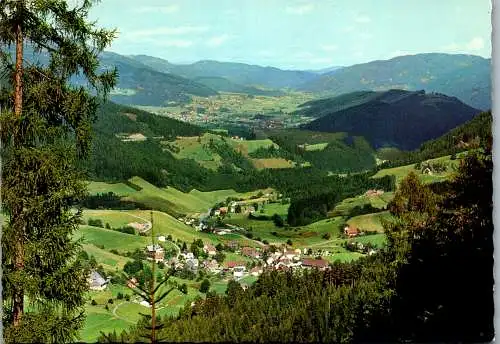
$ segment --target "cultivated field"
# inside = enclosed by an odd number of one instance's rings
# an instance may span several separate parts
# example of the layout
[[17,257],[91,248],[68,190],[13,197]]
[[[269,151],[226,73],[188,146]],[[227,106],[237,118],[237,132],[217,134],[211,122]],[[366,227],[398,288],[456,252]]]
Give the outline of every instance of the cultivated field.
[[285,168],[290,168],[294,167],[294,163],[292,161],[281,158],[266,158],[264,159],[251,159],[252,162],[255,168],[259,169],[276,168],[274,169]]

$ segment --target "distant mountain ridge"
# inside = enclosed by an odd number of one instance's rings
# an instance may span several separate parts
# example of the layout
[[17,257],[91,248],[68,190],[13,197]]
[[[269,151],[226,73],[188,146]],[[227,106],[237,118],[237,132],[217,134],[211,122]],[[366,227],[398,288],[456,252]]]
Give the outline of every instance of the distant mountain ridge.
[[312,80],[317,77],[317,73],[302,71],[283,70],[275,67],[266,67],[241,63],[227,62],[222,62],[210,60],[203,60],[191,64],[179,65],[173,64],[165,60],[159,58],[143,55],[132,55],[131,58],[159,71],[177,74],[187,78],[212,77],[221,77],[229,80],[234,83],[247,86],[255,86],[278,89],[283,88],[293,88]]
[[315,79],[303,84],[298,87],[299,90],[334,95],[338,95],[350,92],[363,90],[382,91],[390,89],[423,90],[438,92],[457,97],[470,106],[485,110],[491,108],[491,59],[487,59],[473,55],[430,53],[402,56],[386,60],[378,60],[342,68],[319,76]]
[[122,104],[146,105],[159,106],[166,105],[168,101],[181,102],[188,101],[190,95],[202,96],[203,97],[216,95],[217,91],[201,83],[170,73],[160,72],[133,59],[117,54],[108,52],[104,52],[100,57],[101,63],[101,68],[108,68],[117,67],[119,75],[117,87],[124,90],[124,94],[114,93],[110,96],[112,100]]
[[[385,92],[355,93],[356,96],[362,94],[361,98],[352,96],[359,101],[352,106],[338,102],[342,107],[331,107],[331,103],[335,102],[335,98],[310,102],[303,109],[304,115],[311,116],[311,112],[321,113],[321,117],[301,127],[305,129],[324,132],[342,132],[365,137],[373,147],[378,148],[388,146],[407,150],[416,149],[424,142],[438,137],[469,120],[482,111],[465,104],[456,98],[436,93],[427,93],[419,91],[390,90]],[[344,94],[343,99],[349,98]]]

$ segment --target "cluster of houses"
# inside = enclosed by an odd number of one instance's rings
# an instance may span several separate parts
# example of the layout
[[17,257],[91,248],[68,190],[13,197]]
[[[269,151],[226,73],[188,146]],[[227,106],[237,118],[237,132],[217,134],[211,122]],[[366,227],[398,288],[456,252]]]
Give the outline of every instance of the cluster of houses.
[[273,253],[266,251],[259,251],[258,249],[250,247],[243,247],[242,249],[235,252],[253,259],[261,260],[260,264],[247,271],[247,264],[244,262],[230,261],[225,263],[224,266],[223,271],[232,273],[234,278],[241,278],[249,275],[258,276],[265,270],[286,270],[294,268],[305,269],[313,268],[323,270],[327,270],[329,265],[327,260],[301,257],[301,250],[299,249],[292,250],[284,248]]

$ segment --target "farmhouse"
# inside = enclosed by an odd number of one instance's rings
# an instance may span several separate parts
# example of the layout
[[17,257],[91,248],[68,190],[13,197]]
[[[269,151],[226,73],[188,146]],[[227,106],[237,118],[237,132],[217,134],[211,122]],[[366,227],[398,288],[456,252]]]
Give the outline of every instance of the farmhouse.
[[247,247],[243,247],[241,250],[241,254],[245,256],[247,256],[253,258],[260,258],[260,254],[255,248]]
[[209,255],[215,255],[217,252],[216,248],[213,245],[209,244],[205,244],[203,248],[203,251]]
[[199,263],[198,259],[194,258],[192,259],[187,259],[186,262],[186,267],[189,269],[193,271],[198,269],[199,265]]
[[230,229],[224,228],[215,228],[214,231],[215,234],[220,235],[226,235],[231,233],[232,231]]
[[320,270],[325,270],[328,266],[328,261],[321,259],[316,259],[304,258],[302,261],[302,266],[306,268],[316,268]]
[[136,278],[134,277],[130,279],[127,282],[127,287],[130,288],[134,288],[136,287],[138,282]]
[[259,267],[257,266],[255,267],[250,270],[250,274],[253,276],[259,276],[263,271],[262,267]]
[[369,190],[364,194],[368,197],[373,197],[382,195],[385,192],[382,190],[377,190],[371,189]]
[[96,271],[91,271],[88,281],[90,286],[90,289],[93,290],[97,291],[101,291],[105,290],[110,279],[105,279]]
[[356,227],[347,225],[344,229],[344,234],[351,238],[351,237],[355,237],[359,235],[359,231]]
[[159,262],[163,262],[164,258],[164,250],[160,245],[156,244],[152,245],[147,245],[147,250],[148,260],[153,260],[158,263]]
[[225,263],[225,269],[228,270],[232,270],[237,267],[241,267],[245,268],[245,263],[243,262],[229,261]]
[[239,248],[239,245],[237,241],[231,240],[233,241],[228,242],[227,245],[229,248],[235,250]]
[[288,250],[284,249],[284,254],[282,255],[288,259],[296,259],[300,258],[300,251],[299,249],[297,253],[297,250]]
[[244,276],[245,274],[246,267],[244,266],[235,266],[233,269],[233,276],[236,278],[240,278]]
[[132,222],[127,225],[137,230],[141,233],[143,233],[151,229],[151,223],[147,222],[148,223],[142,223]]
[[220,272],[220,268],[219,265],[216,260],[212,259],[214,260],[205,260],[203,263],[204,268],[208,270],[209,272],[216,273]]

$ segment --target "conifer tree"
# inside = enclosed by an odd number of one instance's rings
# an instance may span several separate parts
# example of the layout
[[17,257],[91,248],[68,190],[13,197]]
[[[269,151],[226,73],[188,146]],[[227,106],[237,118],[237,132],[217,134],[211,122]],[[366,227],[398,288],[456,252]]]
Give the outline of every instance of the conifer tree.
[[[146,314],[140,313],[142,317],[138,323],[127,335],[136,339],[142,342],[146,340],[152,344],[163,341],[158,336],[158,332],[165,327],[163,323],[159,322],[159,318],[156,314],[157,305],[173,291],[177,289],[181,290],[175,282],[173,283],[169,279],[173,272],[172,270],[167,273],[164,278],[157,285],[155,275],[155,270],[157,263],[153,257],[151,265],[152,273],[142,288],[140,285],[127,285],[133,292],[149,305],[151,310],[150,314]],[[101,335],[98,339],[100,343],[114,343],[118,341],[115,333],[106,334],[101,331]],[[153,248],[156,246],[153,222],[153,213],[151,210],[151,240]],[[128,281],[130,277],[125,273],[124,276]],[[123,335],[121,340],[123,341]]]
[[[75,339],[84,319],[84,293],[88,287],[86,270],[77,257],[80,250],[79,243],[73,241],[71,235],[78,225],[81,212],[71,210],[85,194],[84,176],[77,166],[80,160],[87,155],[91,142],[91,125],[95,118],[101,96],[106,96],[115,83],[116,70],[98,71],[98,54],[111,43],[116,32],[101,29],[87,19],[89,10],[96,1],[83,0],[71,7],[65,0],[1,0],[0,5],[0,63],[4,87],[0,90],[2,163],[2,205],[8,219],[3,229],[2,244],[3,321],[6,341],[27,342],[67,342]],[[78,84],[69,81],[72,77],[82,81]]]

